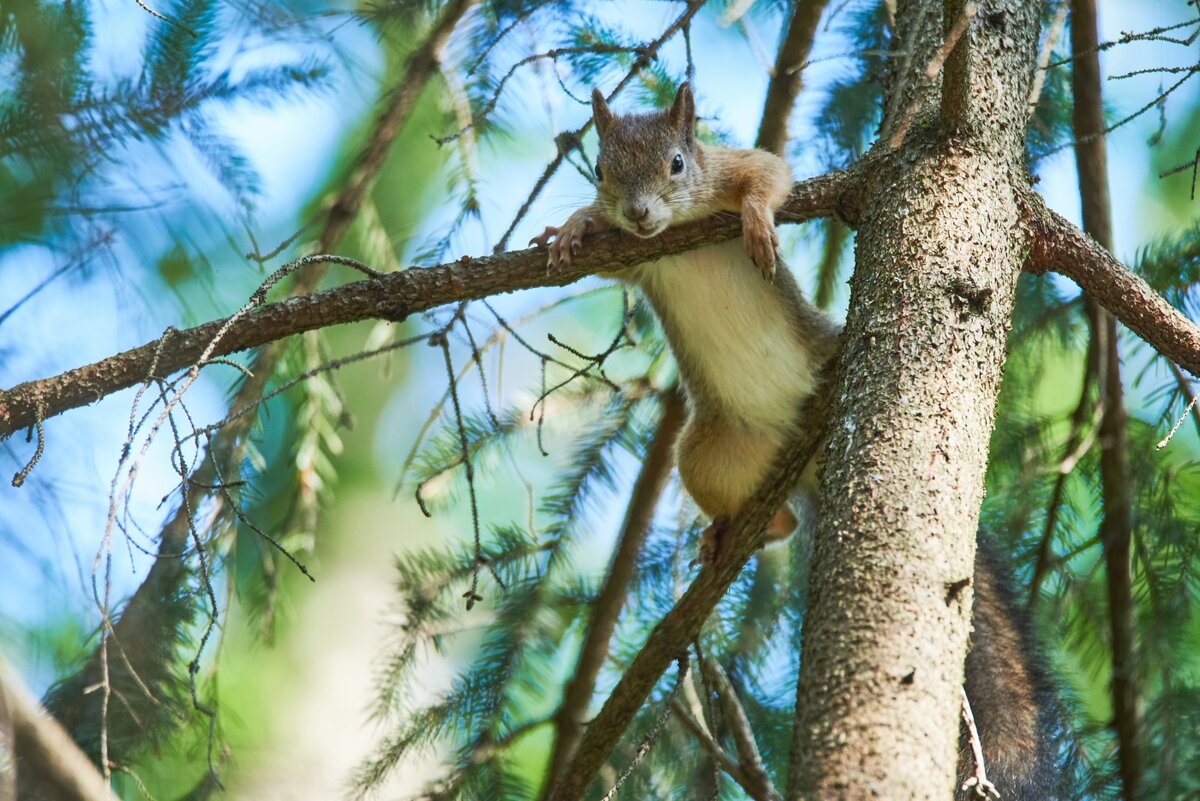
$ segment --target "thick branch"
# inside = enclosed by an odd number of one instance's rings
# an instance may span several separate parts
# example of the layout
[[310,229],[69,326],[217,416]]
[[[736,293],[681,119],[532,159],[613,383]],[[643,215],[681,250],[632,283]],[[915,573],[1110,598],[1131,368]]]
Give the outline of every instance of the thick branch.
[[592,606],[592,612],[575,671],[565,688],[560,708],[553,718],[556,734],[546,777],[547,790],[554,785],[578,743],[581,729],[600,669],[609,651],[609,644],[634,574],[637,558],[650,526],[656,506],[674,463],[673,446],[684,419],[683,394],[677,389],[665,397],[662,417],[646,452],[642,468],[636,478],[614,556],[604,585]]
[[0,660],[0,720],[7,724],[3,728],[12,732],[13,743],[3,743],[5,750],[10,749],[21,786],[27,790],[35,787],[42,796],[69,801],[117,801],[104,779],[63,728],[36,703],[5,661]]
[[808,401],[800,412],[805,420],[812,421],[784,451],[786,458],[772,470],[753,500],[731,521],[714,562],[704,566],[680,599],[656,626],[615,687],[599,713],[588,726],[577,751],[549,796],[552,801],[578,801],[625,729],[643,703],[664,671],[694,640],[706,620],[761,542],[767,522],[787,498],[794,481],[815,454],[824,432],[833,384],[827,372],[821,390]]
[[1200,329],[1154,291],[1141,277],[1130,271],[1107,251],[1065,218],[1047,208],[1041,198],[1031,191],[1021,197],[1031,236],[1030,251],[1024,269],[1035,274],[1053,271],[1072,279],[1088,295],[1096,300],[1165,357],[1175,362],[1196,376],[1200,376]]
[[788,141],[788,121],[798,95],[803,85],[803,70],[813,43],[817,26],[828,0],[796,0],[794,11],[780,46],[768,87],[762,116],[755,146],[782,155]]
[[[237,321],[222,338],[213,355],[225,355],[326,326],[380,318],[393,320],[450,303],[536,287],[566,285],[594,272],[633,265],[738,236],[742,227],[737,219],[699,222],[669,229],[650,241],[616,233],[597,236],[569,268],[547,271],[544,251],[529,249],[449,263],[430,268],[412,268],[375,279],[355,282],[327,291],[267,304]],[[155,340],[134,349],[46,379],[26,382],[0,394],[0,437],[146,380],[161,341]],[[835,172],[798,183],[778,216],[781,222],[806,220],[821,216],[854,217],[854,172]],[[187,330],[167,333],[158,360],[158,375],[166,375],[194,364],[226,321],[217,320]]]
[[[1087,306],[1093,344],[1097,352],[1098,384],[1104,410],[1099,427],[1101,494],[1104,510],[1099,534],[1104,549],[1112,657],[1111,693],[1124,800],[1133,801],[1139,797],[1141,781],[1139,706],[1134,670],[1133,606],[1131,569],[1132,513],[1130,469],[1127,454],[1126,416],[1120,372],[1117,327],[1111,315],[1089,298]],[[1094,0],[1071,0],[1073,121],[1084,229],[1105,250],[1112,252],[1111,208],[1108,185],[1104,111],[1102,97],[1097,13]]]

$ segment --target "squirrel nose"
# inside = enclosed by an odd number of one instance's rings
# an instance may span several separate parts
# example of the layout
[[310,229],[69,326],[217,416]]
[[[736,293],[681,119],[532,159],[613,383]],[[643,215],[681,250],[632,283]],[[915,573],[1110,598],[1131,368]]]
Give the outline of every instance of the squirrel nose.
[[646,219],[649,214],[649,207],[644,203],[631,203],[626,205],[625,210],[625,215],[631,222],[638,222]]

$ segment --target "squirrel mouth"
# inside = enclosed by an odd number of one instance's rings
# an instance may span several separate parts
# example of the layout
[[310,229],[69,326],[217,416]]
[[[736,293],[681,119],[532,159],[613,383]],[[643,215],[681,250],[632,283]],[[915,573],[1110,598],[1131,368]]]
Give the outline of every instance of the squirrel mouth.
[[645,238],[650,238],[661,232],[662,227],[658,225],[646,225],[638,223],[635,227],[633,232],[640,237]]

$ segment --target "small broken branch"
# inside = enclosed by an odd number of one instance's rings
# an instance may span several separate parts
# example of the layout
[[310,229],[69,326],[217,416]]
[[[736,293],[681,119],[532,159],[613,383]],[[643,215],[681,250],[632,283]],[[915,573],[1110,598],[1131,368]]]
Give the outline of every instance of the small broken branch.
[[969,36],[963,39],[976,13],[976,4],[970,0],[944,0],[943,20],[947,52],[943,73],[941,107],[942,123],[949,132],[963,129],[967,125],[970,109],[970,61]]

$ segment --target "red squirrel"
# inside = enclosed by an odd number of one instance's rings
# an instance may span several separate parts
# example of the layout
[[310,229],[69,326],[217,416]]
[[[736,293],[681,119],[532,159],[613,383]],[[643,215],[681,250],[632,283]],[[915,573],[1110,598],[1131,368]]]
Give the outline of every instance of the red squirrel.
[[[617,277],[638,286],[660,318],[686,390],[689,415],[677,445],[676,460],[682,484],[703,512],[718,521],[732,517],[752,495],[794,430],[808,422],[797,417],[798,407],[816,388],[820,368],[837,350],[840,327],[808,301],[787,269],[777,270],[775,213],[787,198],[793,181],[787,163],[771,153],[706,145],[695,138],[695,106],[691,87],[684,83],[668,112],[616,116],[598,91],[592,92],[593,116],[600,143],[596,169],[596,199],[533,239],[547,248],[550,267],[569,262],[586,244],[586,236],[615,227],[642,238],[654,237],[669,226],[728,211],[742,214],[742,238],[659,259],[621,272]],[[982,542],[976,562],[972,646],[966,664],[966,691],[972,705],[990,779],[1005,801],[1040,801],[1054,795],[1056,749],[1049,737],[1054,724],[1048,682],[1031,654],[1029,638],[999,577],[998,567]],[[777,512],[768,529],[768,537],[786,537],[796,527],[796,517],[787,506]],[[977,769],[964,729],[959,758],[960,787]],[[810,464],[797,489],[815,490],[816,468]],[[711,537],[702,544],[701,557],[716,546]],[[975,797],[973,787],[958,791],[962,799]]]

